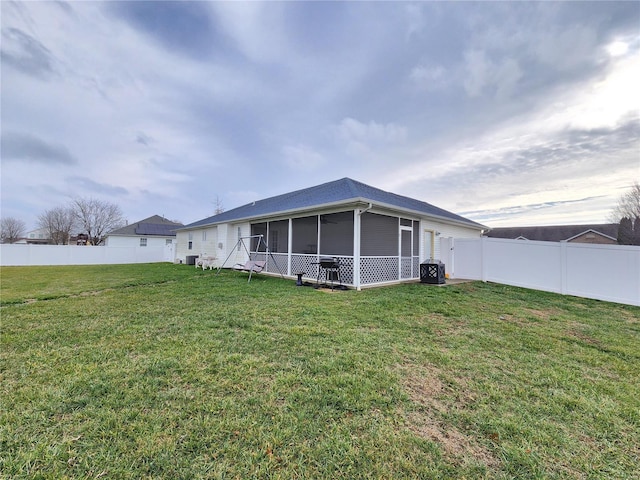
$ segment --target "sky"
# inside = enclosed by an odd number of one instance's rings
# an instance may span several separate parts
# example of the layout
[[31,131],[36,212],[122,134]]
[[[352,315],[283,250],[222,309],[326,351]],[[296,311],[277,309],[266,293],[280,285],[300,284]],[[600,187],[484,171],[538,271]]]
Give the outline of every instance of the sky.
[[491,227],[604,223],[619,198],[640,176],[640,2],[126,2],[15,2],[1,1],[1,215],[22,219],[30,230],[37,227],[37,216],[54,207],[68,205],[72,198],[94,198],[118,204],[130,223],[158,214],[187,224],[212,215],[219,204],[226,210],[257,200],[347,177],[385,190],[419,199]]

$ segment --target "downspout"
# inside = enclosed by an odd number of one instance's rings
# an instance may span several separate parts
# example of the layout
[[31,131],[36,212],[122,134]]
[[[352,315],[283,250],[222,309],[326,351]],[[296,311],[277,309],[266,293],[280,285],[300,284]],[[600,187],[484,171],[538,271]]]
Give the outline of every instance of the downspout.
[[367,212],[373,208],[373,205],[370,201],[366,209],[362,210],[358,210],[358,215],[362,216],[361,215]]

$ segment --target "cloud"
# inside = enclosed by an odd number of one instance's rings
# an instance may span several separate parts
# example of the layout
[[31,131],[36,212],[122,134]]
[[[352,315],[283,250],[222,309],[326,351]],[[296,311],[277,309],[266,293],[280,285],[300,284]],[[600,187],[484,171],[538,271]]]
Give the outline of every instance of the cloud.
[[[489,210],[573,200],[607,194],[637,171],[638,131],[638,8],[632,3],[456,3],[300,2],[286,3],[218,2],[2,2],[2,112],[3,142],[2,202],[53,202],[67,194],[89,195],[94,190],[125,200],[128,216],[140,219],[157,212],[189,222],[210,214],[212,193],[219,194],[227,207],[346,176],[453,210]],[[583,207],[586,203],[529,210],[538,212]],[[61,168],[33,168],[33,162],[47,163]]]
[[25,133],[2,132],[1,141],[2,161],[19,161],[21,160],[46,164],[50,164],[73,165],[79,163],[76,159],[63,144],[50,143],[34,135]]
[[142,132],[139,132],[136,136],[135,142],[141,144],[145,146],[149,146],[154,141],[153,138],[146,134]]
[[128,192],[125,188],[97,182],[87,177],[79,176],[71,176],[66,178],[67,183],[74,188],[79,188],[87,192],[98,195],[115,196],[119,196],[127,194]]
[[217,34],[210,17],[210,10],[205,2],[175,2],[169,1],[155,2],[135,1],[109,2],[108,7],[111,12],[151,38],[168,50],[189,55],[193,59],[205,60],[215,56],[222,50],[216,48],[222,40]]
[[45,47],[41,42],[17,28],[2,28],[2,48],[0,53],[0,57],[3,63],[16,69],[23,73],[44,79],[50,78],[55,72],[54,68],[55,60],[50,50]]
[[523,73],[516,59],[512,58],[505,58],[498,61],[491,60],[485,51],[477,50],[474,49],[466,52],[464,56],[465,60],[464,72],[465,72],[463,85],[467,94],[471,97],[477,97],[487,93],[498,98],[507,99],[511,97],[516,90]]
[[439,65],[432,66],[428,65],[424,65],[420,64],[412,69],[409,76],[410,80],[420,87],[429,90],[439,90],[448,86],[447,71],[443,66]]
[[347,142],[352,142],[369,145],[374,145],[398,143],[405,141],[407,137],[407,128],[393,123],[383,124],[372,121],[365,123],[359,121],[352,118],[344,118],[338,126],[337,129],[340,138]]
[[309,171],[317,169],[326,163],[324,157],[319,153],[315,151],[311,148],[301,144],[296,145],[287,145],[283,148],[284,160],[285,163],[288,167],[300,170]]
[[[495,227],[499,226],[505,221],[508,225],[515,218],[528,218],[526,225],[565,223],[563,224],[575,224],[590,223],[593,216],[593,209],[598,207],[603,202],[608,200],[608,195],[600,195],[574,199],[552,201],[521,205],[513,205],[499,208],[462,211],[459,214],[483,224],[489,224]],[[575,214],[570,222],[561,217],[571,211],[584,213]],[[559,223],[551,220],[556,214],[560,219]]]

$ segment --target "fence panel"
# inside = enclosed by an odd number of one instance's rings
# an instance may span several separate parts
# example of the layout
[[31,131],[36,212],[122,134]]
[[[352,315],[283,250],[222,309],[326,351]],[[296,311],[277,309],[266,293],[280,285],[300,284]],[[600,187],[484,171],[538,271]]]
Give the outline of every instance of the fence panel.
[[601,245],[497,239],[484,237],[480,239],[455,239],[452,260],[455,266],[451,277],[489,281],[528,288],[640,306],[640,246]]
[[[451,275],[460,278],[478,280],[482,280],[482,247],[480,239],[470,239],[463,238],[459,239],[454,239],[453,250],[450,256],[453,267]],[[448,266],[445,263],[445,271]]]
[[151,263],[167,261],[164,246],[152,247],[71,246],[53,245],[19,245],[1,244],[0,249],[0,265],[5,266],[54,265],[85,265],[108,264]]
[[640,247],[608,245],[568,244],[566,254],[566,294],[636,305],[640,305]]
[[562,281],[561,274],[561,254],[560,243],[531,241],[521,241],[487,238],[482,240],[483,246],[483,265],[485,272],[483,280],[555,292],[561,292]]

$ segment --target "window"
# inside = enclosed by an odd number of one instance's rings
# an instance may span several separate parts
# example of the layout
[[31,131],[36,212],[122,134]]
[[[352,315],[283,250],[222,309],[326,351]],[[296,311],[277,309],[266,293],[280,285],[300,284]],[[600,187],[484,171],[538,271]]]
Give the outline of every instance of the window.
[[204,230],[202,232],[202,240],[204,243],[207,239],[207,232],[208,231]]
[[188,244],[188,250],[192,250],[193,246],[193,242],[191,241],[189,241]]
[[318,232],[318,216],[311,216],[309,217],[296,218],[292,220],[292,253],[305,254],[317,254]]
[[165,245],[171,245],[172,243],[172,239],[165,239]]
[[188,237],[189,241],[192,241],[193,239],[193,233],[191,232],[189,232]]
[[147,245],[147,238],[140,238],[140,247],[146,247]]

